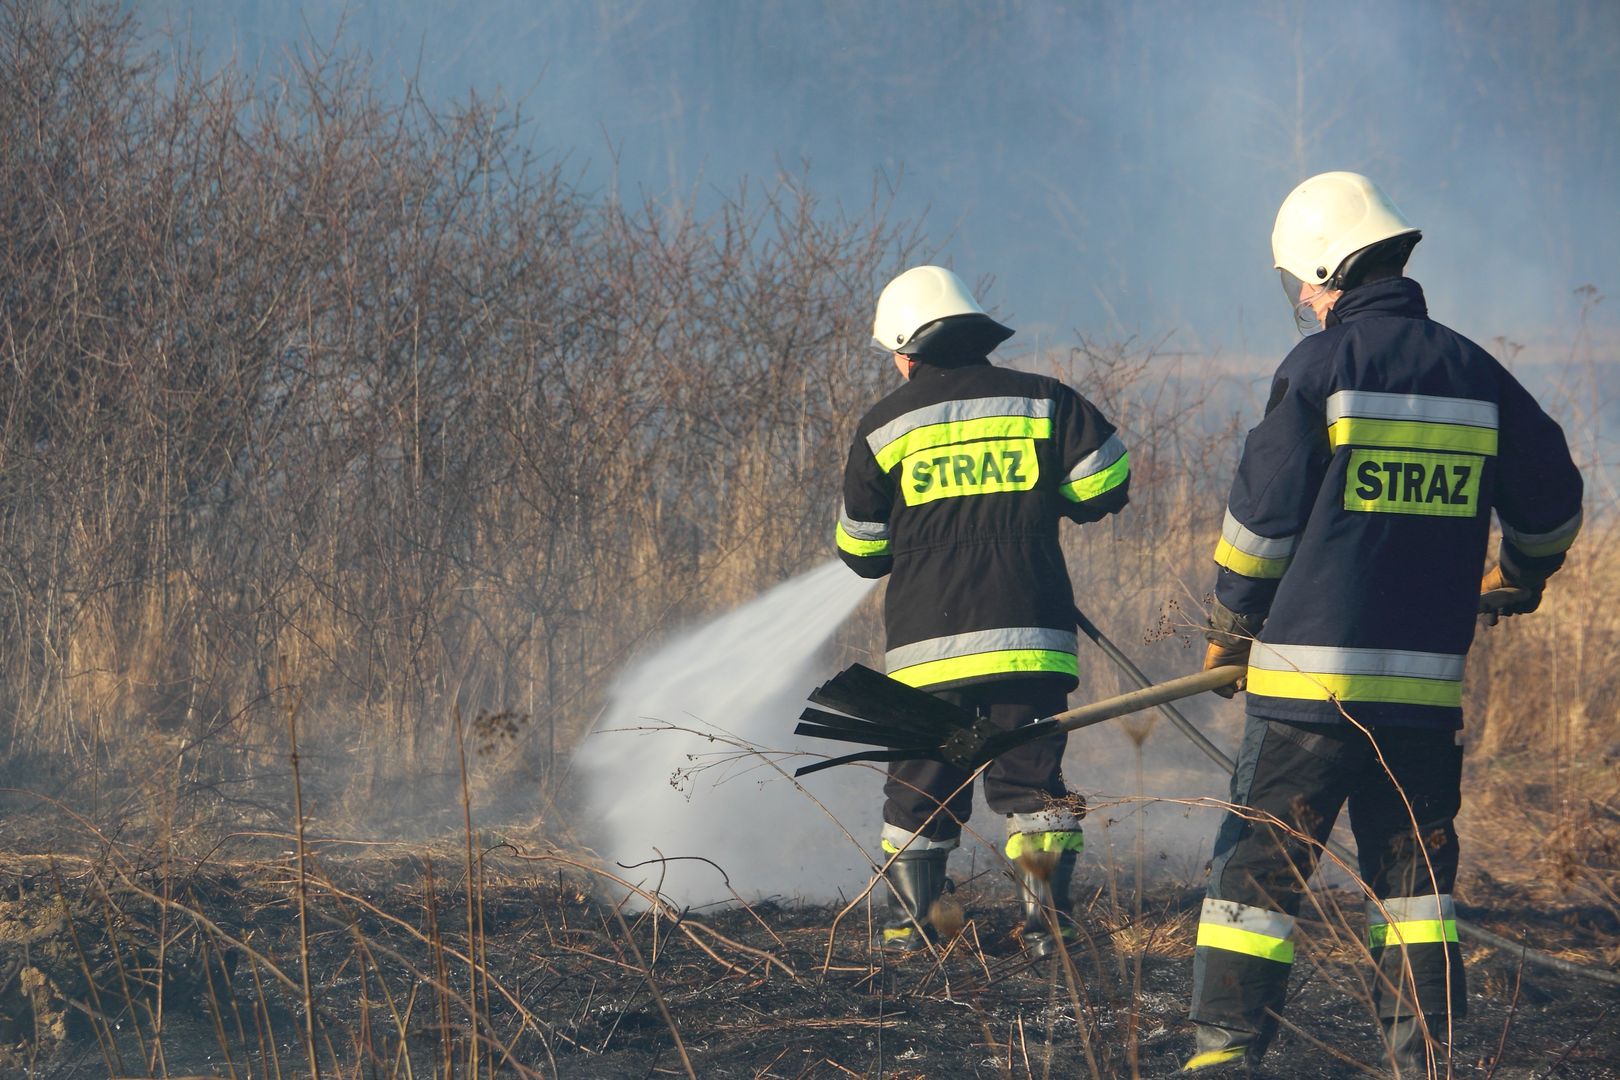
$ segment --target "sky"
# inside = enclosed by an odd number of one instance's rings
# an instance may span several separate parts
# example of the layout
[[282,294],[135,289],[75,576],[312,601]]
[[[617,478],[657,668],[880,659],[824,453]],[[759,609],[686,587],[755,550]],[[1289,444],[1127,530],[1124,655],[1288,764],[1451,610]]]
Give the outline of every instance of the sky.
[[1593,304],[1575,291],[1590,284],[1604,297],[1620,291],[1620,5],[1606,0],[1363,3],[1330,7],[1282,2],[1052,2],[698,0],[410,0],[289,3],[270,0],[147,0],[126,5],[153,31],[186,34],[210,64],[232,63],[270,80],[293,52],[318,47],[363,55],[385,93],[414,80],[430,102],[448,105],[473,92],[522,110],[533,147],[599,193],[703,205],[784,174],[800,178],[827,204],[859,212],[880,197],[894,220],[917,222],[927,252],[984,290],[981,298],[1019,331],[1014,347],[1133,339],[1206,355],[1281,356],[1296,333],[1269,255],[1270,226],[1280,200],[1303,177],[1337,167],[1371,174],[1425,233],[1410,268],[1428,291],[1433,315],[1487,345],[1497,338],[1556,348],[1573,339],[1583,318],[1600,338],[1620,327],[1614,299]]

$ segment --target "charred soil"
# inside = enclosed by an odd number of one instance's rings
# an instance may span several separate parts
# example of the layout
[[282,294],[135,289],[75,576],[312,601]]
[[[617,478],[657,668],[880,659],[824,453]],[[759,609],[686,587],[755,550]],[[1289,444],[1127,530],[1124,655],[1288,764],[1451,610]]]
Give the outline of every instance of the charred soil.
[[[960,884],[968,921],[962,936],[941,949],[896,958],[869,947],[871,908],[760,902],[693,912],[604,902],[602,875],[566,852],[494,841],[477,850],[311,845],[301,902],[295,848],[228,860],[114,853],[8,856],[0,909],[0,1072],[41,1077],[164,1076],[294,1077],[319,1069],[331,1076],[795,1077],[1168,1076],[1188,1053],[1187,1001],[1199,890],[1167,883],[1143,889],[1082,877],[1075,902],[1083,933],[1064,960],[1028,964],[1020,954],[1009,884],[995,871]],[[1468,1016],[1455,1022],[1453,1077],[1596,1078],[1620,1074],[1620,990],[1611,984],[1529,965],[1507,952],[1468,943]],[[1268,1076],[1306,1078],[1388,1075],[1370,1011],[1358,922],[1359,895],[1322,889],[1300,927],[1300,949],[1282,1033],[1267,1060]],[[1499,933],[1611,973],[1620,927],[1606,904],[1527,905],[1513,888],[1479,874],[1458,892],[1464,916]]]

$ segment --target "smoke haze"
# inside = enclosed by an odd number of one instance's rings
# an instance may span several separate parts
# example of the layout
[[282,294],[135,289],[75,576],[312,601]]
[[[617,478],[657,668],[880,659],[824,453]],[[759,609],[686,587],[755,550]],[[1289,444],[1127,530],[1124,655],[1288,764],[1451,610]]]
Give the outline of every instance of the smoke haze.
[[[147,26],[188,29],[211,64],[231,59],[269,79],[289,51],[332,46],[364,52],[384,89],[415,79],[432,103],[446,105],[473,92],[520,107],[540,153],[569,162],[588,188],[710,206],[744,182],[798,174],[826,201],[864,207],[877,194],[900,220],[921,221],[923,248],[987,287],[987,297],[1019,331],[1018,350],[1085,337],[1170,336],[1174,348],[1280,357],[1293,330],[1270,264],[1268,237],[1276,205],[1297,180],[1320,170],[1343,167],[1372,173],[1427,235],[1412,263],[1437,315],[1480,341],[1564,341],[1583,311],[1580,285],[1611,293],[1620,239],[1620,7],[1605,1],[1411,4],[1381,0],[1332,10],[1267,0],[1234,3],[863,3],[555,4],[414,0],[279,4],[169,0],[134,7]],[[1613,304],[1588,312],[1613,334]]]

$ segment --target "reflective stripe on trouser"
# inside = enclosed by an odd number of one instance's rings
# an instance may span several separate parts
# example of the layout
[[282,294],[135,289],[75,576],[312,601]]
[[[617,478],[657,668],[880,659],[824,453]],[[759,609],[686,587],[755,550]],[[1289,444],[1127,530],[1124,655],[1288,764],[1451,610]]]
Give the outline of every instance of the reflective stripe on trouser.
[[[901,761],[891,763],[885,788],[884,823],[904,835],[915,832],[935,841],[957,837],[972,811],[972,790],[963,786],[970,773],[940,761]],[[1068,794],[1060,771],[1067,735],[1057,734],[1022,745],[994,760],[984,772],[985,798],[992,812],[1009,815],[1040,812]],[[957,690],[933,692],[941,699],[985,716],[999,728],[1010,729],[1064,710],[1067,694],[1054,679],[1009,679],[983,683]]]
[[909,686],[926,688],[989,676],[1050,673],[1073,676],[1078,672],[1076,631],[1041,627],[1008,627],[949,635],[899,646],[885,652],[886,673],[892,678]]
[[1082,821],[1084,814],[1084,801],[1080,795],[1069,795],[1069,805],[1050,807],[1036,812],[1010,814],[1007,819],[1007,839],[1004,851],[1008,858],[1015,860],[1023,856],[1046,852],[1082,852],[1084,848]]
[[1366,904],[1368,946],[1380,972],[1375,997],[1380,1003],[1380,1015],[1388,1018],[1397,1015],[1409,1017],[1420,1011],[1412,1005],[1414,991],[1426,1014],[1443,1011],[1449,974],[1452,980],[1455,1013],[1462,1014],[1465,989],[1453,898],[1449,893],[1382,898]]
[[[1453,733],[1421,728],[1379,727],[1373,733],[1395,779],[1386,774],[1366,733],[1350,724],[1294,724],[1249,717],[1232,784],[1231,801],[1247,811],[1228,813],[1220,825],[1195,955],[1192,1020],[1236,1030],[1263,1033],[1275,1026],[1266,1013],[1282,1009],[1296,936],[1290,932],[1320,848],[1347,802],[1362,875],[1377,897],[1412,897],[1425,892],[1448,894],[1455,877],[1458,850],[1452,822],[1458,806],[1462,754]],[[1427,948],[1410,944],[1382,949],[1375,997],[1380,1016],[1412,1015],[1414,991],[1424,1013],[1444,1013],[1449,1002],[1455,1016],[1464,1014],[1462,961],[1454,943]],[[1405,800],[1421,826],[1414,834]]]

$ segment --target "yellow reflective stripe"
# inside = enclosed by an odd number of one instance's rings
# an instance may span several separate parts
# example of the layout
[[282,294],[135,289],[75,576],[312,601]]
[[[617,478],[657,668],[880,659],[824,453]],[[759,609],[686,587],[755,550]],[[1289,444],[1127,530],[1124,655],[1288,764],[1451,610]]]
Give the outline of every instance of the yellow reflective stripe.
[[1455,920],[1432,919],[1370,924],[1367,931],[1368,943],[1371,948],[1381,948],[1393,944],[1455,943],[1459,940]]
[[1333,698],[1343,701],[1379,702],[1448,707],[1461,707],[1462,682],[1387,675],[1360,675],[1270,670],[1250,666],[1246,688],[1250,695],[1324,701]]
[[1291,561],[1292,555],[1279,558],[1263,558],[1252,555],[1233,546],[1224,537],[1218,541],[1213,560],[1219,565],[1249,578],[1266,579],[1281,578]]
[[1248,1051],[1247,1046],[1237,1045],[1198,1053],[1184,1064],[1182,1072],[1191,1072],[1225,1064],[1243,1058]]
[[1047,439],[1051,436],[1052,420],[1048,417],[1006,415],[986,417],[927,425],[909,431],[885,445],[875,456],[880,469],[887,472],[909,455],[929,448],[989,438],[1020,438]]
[[1537,558],[1562,553],[1572,545],[1580,530],[1583,522],[1583,511],[1578,509],[1572,518],[1556,528],[1542,534],[1529,534],[1516,529],[1502,521],[1502,536],[1519,551],[1528,557]]
[[1572,545],[1576,538],[1573,534],[1561,539],[1541,544],[1523,544],[1510,540],[1514,547],[1526,557],[1537,558],[1545,557],[1566,552]]
[[1201,922],[1198,929],[1196,945],[1257,957],[1283,963],[1292,963],[1295,955],[1293,940],[1279,938],[1232,926]]
[[1078,675],[1077,657],[1071,652],[1036,649],[1013,649],[992,651],[925,662],[889,671],[888,676],[909,686],[920,687],[986,675],[1020,672],[1044,672]]
[[1347,444],[1362,446],[1395,447],[1430,450],[1462,451],[1494,456],[1497,452],[1498,432],[1491,428],[1410,420],[1384,420],[1345,416],[1328,427],[1329,444],[1334,448]]
[[1129,454],[1125,453],[1111,465],[1096,473],[1062,485],[1060,490],[1064,497],[1078,503],[1093,499],[1121,485],[1129,476]]
[[863,540],[855,538],[848,533],[840,521],[836,526],[835,534],[837,546],[840,550],[856,556],[878,556],[891,554],[891,540]]
[[1084,848],[1084,833],[1079,831],[1045,831],[1026,833],[1015,833],[1008,837],[1004,850],[1008,859],[1016,859],[1027,854],[1068,851],[1081,852]]
[[1026,491],[1034,488],[1041,474],[1034,439],[1023,438],[985,440],[922,450],[907,456],[901,463],[901,492],[908,506],[920,505],[941,499],[1004,492]]

